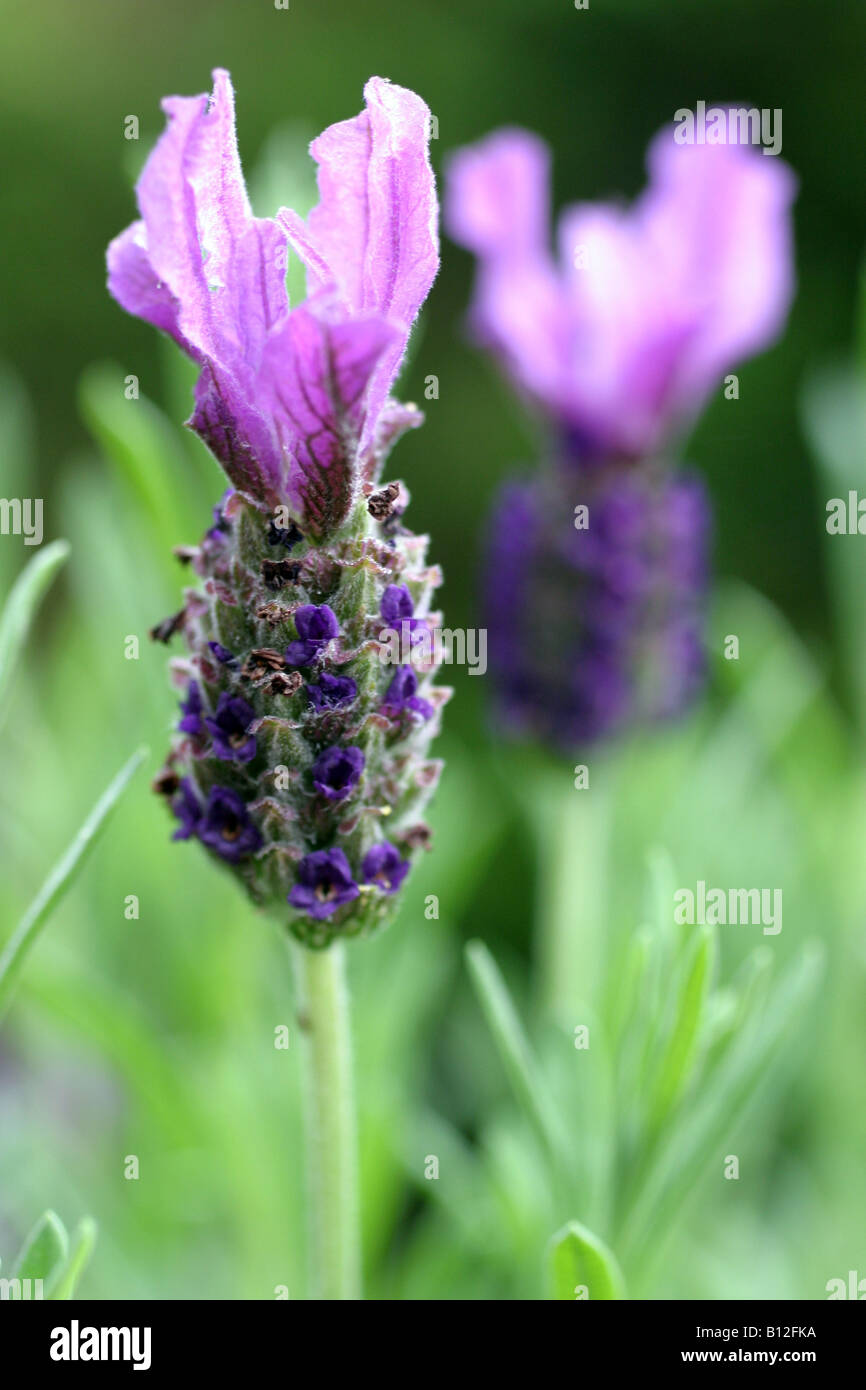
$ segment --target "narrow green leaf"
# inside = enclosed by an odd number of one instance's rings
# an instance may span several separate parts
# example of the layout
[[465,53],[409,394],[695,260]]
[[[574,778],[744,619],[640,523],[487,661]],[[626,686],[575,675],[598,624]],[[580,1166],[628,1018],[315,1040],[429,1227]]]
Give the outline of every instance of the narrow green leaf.
[[18,577],[11,591],[0,618],[0,724],[5,716],[15,668],[36,610],[59,568],[68,556],[70,548],[66,541],[58,540],[39,550]]
[[46,1291],[46,1298],[56,1301],[67,1301],[72,1298],[78,1283],[91,1257],[97,1239],[97,1225],[91,1217],[84,1217],[73,1234],[69,1253],[63,1266],[54,1273]]
[[687,1197],[715,1156],[719,1161],[733,1137],[732,1132],[768,1074],[789,1029],[808,1004],[822,971],[823,953],[817,944],[809,942],[779,981],[767,1002],[758,995],[752,1012],[688,1111],[668,1128],[658,1152],[633,1198],[618,1244],[628,1255],[627,1263],[650,1256],[670,1230]]
[[548,1246],[548,1262],[552,1299],[573,1301],[582,1299],[607,1301],[624,1299],[626,1295],[624,1279],[613,1252],[596,1236],[578,1222],[571,1221],[553,1236]]
[[648,1122],[651,1134],[659,1131],[687,1085],[698,1052],[715,957],[716,934],[711,927],[702,926],[684,972],[673,1026],[659,1063],[649,1107]]
[[58,1266],[67,1260],[69,1245],[67,1233],[59,1217],[50,1209],[45,1211],[24,1241],[12,1271],[13,1277],[20,1279],[42,1280],[47,1282]]
[[8,1005],[26,955],[34,944],[50,913],[60,900],[72,882],[75,874],[96,842],[98,836],[133,775],[147,754],[148,749],[140,748],[127,762],[100,798],[74,839],[48,876],[0,954],[0,1019]]
[[481,941],[471,941],[466,948],[467,967],[482,1009],[513,1091],[526,1113],[548,1155],[554,1160],[561,1151],[558,1130],[549,1097],[543,1087],[529,1042],[501,974],[492,956]]
[[115,363],[95,363],[84,372],[79,385],[79,404],[84,421],[121,477],[131,488],[139,504],[145,511],[158,537],[167,539],[166,527],[196,523],[200,528],[202,519],[191,516],[187,491],[188,464],[176,433],[162,411],[142,394],[136,399],[126,399],[124,373]]

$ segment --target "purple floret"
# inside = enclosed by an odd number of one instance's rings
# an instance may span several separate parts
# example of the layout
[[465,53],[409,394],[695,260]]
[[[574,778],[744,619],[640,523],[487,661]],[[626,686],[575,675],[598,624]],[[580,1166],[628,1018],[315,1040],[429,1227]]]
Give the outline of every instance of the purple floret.
[[186,700],[181,702],[180,706],[183,717],[178,724],[178,730],[185,733],[196,736],[204,732],[202,713],[203,708],[200,689],[197,682],[191,680],[188,686]]
[[414,618],[414,602],[406,585],[389,585],[384,590],[380,607],[381,616],[390,628],[408,634],[410,645],[414,646],[421,641],[428,629],[425,619]]
[[425,721],[434,714],[434,707],[429,701],[417,695],[418,679],[415,670],[409,666],[403,666],[398,668],[388,687],[383,706],[386,713],[398,713],[404,710],[409,710]]
[[255,717],[254,709],[241,697],[234,697],[225,692],[221,692],[215,716],[204,721],[213,738],[213,749],[217,757],[226,761],[249,762],[255,755],[257,746],[255,736],[247,732]]
[[364,858],[362,865],[363,882],[376,884],[388,895],[396,893],[405,879],[410,867],[409,861],[402,859],[397,849],[390,842],[382,842],[370,848]]
[[219,786],[211,788],[206,808],[197,828],[198,838],[225,860],[235,863],[260,849],[263,843],[261,834],[251,821],[244,800],[233,790]]
[[327,710],[342,707],[354,701],[357,696],[357,684],[352,678],[335,676],[323,670],[320,675],[317,683],[308,683],[306,690],[311,704],[318,710]]
[[330,800],[340,800],[349,795],[357,785],[364,767],[365,761],[363,752],[357,747],[343,748],[335,746],[326,749],[317,757],[312,769],[312,781],[317,791]]
[[172,801],[171,806],[173,814],[181,823],[172,838],[176,840],[186,840],[196,833],[202,816],[202,807],[196,790],[191,780],[187,778],[183,778],[180,783],[179,789]]
[[217,641],[211,640],[207,645],[219,663],[230,667],[237,664],[237,657],[230,651]]
[[353,878],[349,864],[343,851],[336,848],[309,853],[301,862],[298,872],[298,881],[288,894],[288,901],[293,907],[319,920],[327,918],[340,907],[358,897],[359,889]]
[[339,635],[339,626],[336,616],[328,604],[321,605],[303,605],[296,610],[294,617],[299,640],[291,642],[285,652],[286,665],[293,667],[302,667],[311,665],[323,652],[329,641]]

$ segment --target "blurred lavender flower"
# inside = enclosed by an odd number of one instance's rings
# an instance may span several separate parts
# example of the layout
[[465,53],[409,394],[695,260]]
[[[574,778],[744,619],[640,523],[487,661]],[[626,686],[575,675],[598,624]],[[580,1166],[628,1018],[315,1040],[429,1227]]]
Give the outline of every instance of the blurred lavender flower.
[[[425,613],[441,575],[426,563],[426,540],[393,523],[391,498],[409,503],[405,488],[390,483],[387,507],[376,489],[387,451],[402,432],[422,423],[420,412],[389,397],[412,326],[438,268],[437,203],[427,150],[430,112],[414,93],[372,77],[365,89],[365,111],[330,128],[313,142],[321,199],[305,222],[288,208],[265,220],[251,215],[236,146],[233,91],[227,73],[217,70],[212,94],[164,101],[168,122],[136,187],[141,216],[108,249],[109,290],[124,308],[167,332],[200,367],[190,425],[209,446],[231,480],[198,549],[183,552],[201,578],[168,632],[182,630],[191,655],[173,666],[182,697],[178,737],[157,783],[179,822],[176,838],[194,837],[235,868],[255,900],[282,913],[293,907],[292,931],[310,946],[371,927],[384,918],[416,848],[430,839],[421,815],[440,771],[427,754],[447,692],[430,684],[435,670],[428,661],[422,674],[430,717],[422,726],[396,719],[387,699],[395,674],[382,643],[383,613],[396,592],[411,623],[417,605]],[[308,299],[290,309],[285,284],[289,244],[308,268]],[[387,874],[368,874],[371,852],[387,845]]]
[[449,172],[446,216],[452,237],[475,253],[479,266],[469,323],[476,340],[496,356],[512,383],[551,423],[552,442],[539,479],[505,486],[494,509],[487,559],[486,601],[491,661],[506,722],[566,747],[611,733],[631,723],[675,716],[701,688],[703,678],[702,607],[707,583],[710,518],[701,483],[671,476],[671,450],[730,367],[771,343],[783,326],[793,290],[790,208],[796,185],[788,167],[741,145],[678,145],[672,127],[659,133],[649,150],[649,186],[631,208],[577,204],[560,217],[558,262],[548,247],[548,151],[529,132],[508,128],[453,156]]

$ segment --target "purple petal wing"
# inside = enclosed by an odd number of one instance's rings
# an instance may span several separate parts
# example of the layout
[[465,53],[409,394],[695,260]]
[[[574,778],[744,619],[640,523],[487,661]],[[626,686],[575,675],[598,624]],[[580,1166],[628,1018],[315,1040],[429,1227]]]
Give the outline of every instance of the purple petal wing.
[[260,398],[269,400],[282,452],[289,462],[288,493],[291,502],[313,535],[322,536],[343,522],[349,514],[359,481],[358,450],[367,415],[370,383],[383,356],[392,347],[397,330],[379,318],[332,322],[327,319],[328,304],[320,302],[315,309],[304,305],[293,311],[267,342],[260,381]]
[[494,133],[482,141],[453,154],[447,166],[445,217],[447,230],[454,240],[484,259],[499,258],[514,260],[546,256],[549,224],[549,152],[541,139],[520,128],[505,128]]

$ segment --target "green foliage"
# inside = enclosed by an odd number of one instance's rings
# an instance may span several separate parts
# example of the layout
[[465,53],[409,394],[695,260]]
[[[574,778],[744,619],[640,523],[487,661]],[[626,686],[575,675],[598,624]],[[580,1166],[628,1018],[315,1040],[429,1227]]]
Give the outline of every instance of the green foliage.
[[591,1232],[573,1220],[553,1236],[548,1248],[548,1258],[552,1299],[559,1300],[591,1299],[596,1300],[617,1300],[625,1297],[625,1285],[616,1261],[611,1251]]
[[29,1280],[29,1297],[36,1297],[37,1280],[41,1282],[41,1298],[58,1301],[68,1300],[73,1297],[93,1251],[96,1237],[96,1225],[90,1218],[82,1219],[70,1238],[62,1221],[52,1210],[46,1210],[25,1239],[7,1277],[23,1282]]

